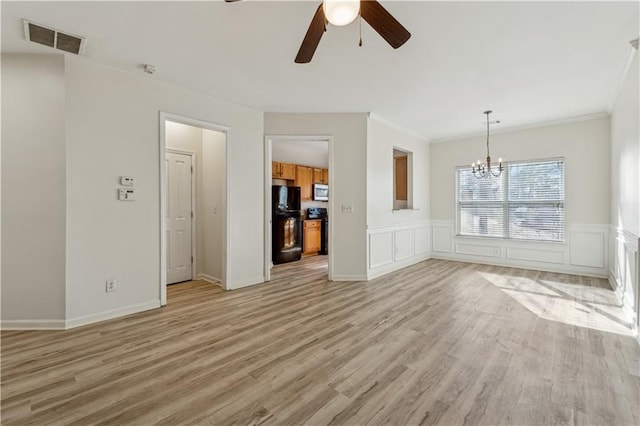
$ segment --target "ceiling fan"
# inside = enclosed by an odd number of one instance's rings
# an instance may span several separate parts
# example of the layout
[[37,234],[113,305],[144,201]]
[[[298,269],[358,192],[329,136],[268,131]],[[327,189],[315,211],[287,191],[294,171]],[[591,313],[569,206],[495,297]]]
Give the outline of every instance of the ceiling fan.
[[[314,15],[295,59],[295,63],[306,63],[310,62],[329,23],[340,26],[349,24],[359,16],[363,19],[376,31],[395,49],[403,45],[411,36],[408,30],[404,27],[376,0],[323,0]],[[239,0],[224,0],[228,2],[234,2]]]

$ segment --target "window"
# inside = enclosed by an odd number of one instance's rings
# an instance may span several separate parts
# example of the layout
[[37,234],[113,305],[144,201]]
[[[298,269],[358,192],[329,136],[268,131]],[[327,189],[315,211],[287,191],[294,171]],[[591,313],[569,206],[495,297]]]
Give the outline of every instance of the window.
[[564,241],[564,159],[506,163],[504,172],[497,178],[475,178],[470,167],[457,169],[457,205],[458,235],[507,238],[526,240],[555,241]]

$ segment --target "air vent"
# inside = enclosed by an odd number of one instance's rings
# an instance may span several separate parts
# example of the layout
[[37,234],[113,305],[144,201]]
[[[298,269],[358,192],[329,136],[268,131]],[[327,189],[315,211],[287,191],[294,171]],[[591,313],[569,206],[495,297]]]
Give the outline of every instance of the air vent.
[[23,25],[26,39],[33,42],[41,44],[71,53],[76,54],[80,54],[86,42],[85,38],[74,35],[49,27],[25,20],[23,20]]

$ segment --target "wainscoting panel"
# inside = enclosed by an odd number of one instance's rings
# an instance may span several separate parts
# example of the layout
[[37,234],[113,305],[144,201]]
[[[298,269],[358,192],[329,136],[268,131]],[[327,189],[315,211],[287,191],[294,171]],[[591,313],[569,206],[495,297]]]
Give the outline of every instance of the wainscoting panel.
[[568,224],[566,230],[567,241],[563,242],[547,242],[490,238],[457,236],[454,220],[432,220],[431,225],[432,246],[431,257],[436,258],[497,265],[564,273],[601,277],[609,277],[609,248],[608,242],[610,225],[596,224]]
[[455,244],[457,254],[470,255],[488,257],[501,257],[501,250],[500,246],[493,245],[487,244],[477,244],[459,243]]
[[369,268],[371,269],[380,267],[394,262],[394,254],[393,231],[388,231],[384,232],[380,232],[369,234]]
[[605,253],[606,231],[590,230],[572,230],[570,236],[570,261],[571,265],[598,268],[604,268],[605,264]]
[[419,255],[423,254],[428,253],[429,249],[428,232],[428,226],[422,226],[424,227],[414,228],[415,255]]
[[395,230],[394,234],[395,240],[395,256],[394,261],[399,261],[410,258],[414,255],[414,229],[401,229],[399,230]]
[[452,221],[432,221],[432,251],[434,252],[451,253],[453,245],[452,238],[454,234],[453,223]]
[[[611,231],[613,244],[611,268],[610,273],[610,281],[616,292],[624,308],[625,313],[637,332],[640,328],[640,290],[639,286],[640,272],[639,237],[632,233],[623,229],[612,227]],[[640,335],[638,335],[638,341],[640,344]]]
[[526,248],[508,247],[506,255],[507,258],[513,260],[529,261],[558,264],[564,264],[564,251],[556,251]]
[[367,274],[367,279],[372,279],[421,261],[428,259],[430,255],[429,226],[427,222],[414,223],[371,228],[367,229],[368,237],[368,244],[369,262]]

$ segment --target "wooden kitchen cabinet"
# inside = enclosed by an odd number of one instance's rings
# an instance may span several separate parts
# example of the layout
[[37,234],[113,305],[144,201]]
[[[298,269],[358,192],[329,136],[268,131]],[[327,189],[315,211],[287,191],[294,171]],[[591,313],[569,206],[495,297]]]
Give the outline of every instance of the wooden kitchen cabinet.
[[328,184],[328,169],[317,168],[313,168],[313,183]]
[[291,180],[295,180],[296,176],[296,166],[295,164],[285,163],[280,163],[281,170],[281,174],[280,178],[282,179]]
[[296,166],[295,164],[276,162],[278,161],[272,161],[272,176],[273,178],[289,180],[296,180]]
[[303,228],[303,255],[317,255],[321,248],[321,220],[305,220]]
[[300,166],[296,166],[295,186],[299,186],[301,189],[301,201],[312,201],[313,168],[304,166]]

